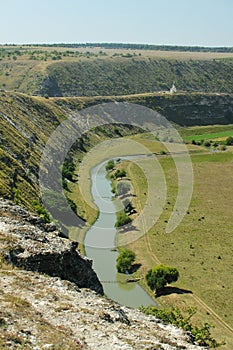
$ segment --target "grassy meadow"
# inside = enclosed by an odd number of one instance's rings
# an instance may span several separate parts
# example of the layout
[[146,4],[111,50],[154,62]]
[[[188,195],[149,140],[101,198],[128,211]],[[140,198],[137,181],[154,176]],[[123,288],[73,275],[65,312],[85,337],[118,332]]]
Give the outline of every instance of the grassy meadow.
[[[166,264],[177,267],[180,273],[180,279],[174,284],[175,290],[168,289],[168,294],[157,298],[160,305],[169,306],[175,305],[184,308],[192,306],[198,310],[194,318],[195,323],[207,322],[215,327],[211,330],[213,335],[218,341],[225,340],[226,344],[222,349],[232,350],[233,342],[233,317],[231,312],[233,283],[231,276],[232,272],[232,216],[233,198],[231,194],[232,190],[233,152],[232,147],[228,147],[226,151],[212,152],[204,146],[187,145],[191,156],[194,175],[193,194],[189,209],[178,227],[172,233],[166,233],[165,228],[173,209],[176,200],[178,189],[178,179],[174,162],[169,154],[160,155],[161,151],[165,151],[165,147],[147,135],[129,136],[129,139],[139,142],[156,154],[165,175],[167,184],[167,199],[160,218],[147,234],[128,246],[136,253],[138,263],[142,264],[141,268],[136,272],[136,276],[141,278],[140,282],[145,289],[152,295],[146,284],[144,277],[148,269],[159,263]],[[132,162],[127,161],[118,165],[125,169],[134,189],[135,196],[132,203],[139,214],[146,202],[148,188],[146,179],[141,168]],[[212,139],[218,134],[230,135],[233,126],[226,127],[212,126],[205,129],[198,127],[191,131],[187,128],[180,130],[181,134],[186,135],[192,133],[191,137],[195,135],[212,135]],[[93,220],[96,213],[89,211],[89,220]],[[78,196],[78,205],[86,200]]]
[[[212,324],[216,327],[211,331],[218,340],[224,339],[227,343],[222,349],[232,349],[233,319],[231,311],[233,283],[232,277],[232,247],[233,243],[232,232],[232,215],[233,199],[231,195],[232,189],[233,154],[231,147],[226,151],[214,154],[201,147],[197,147],[200,152],[192,147],[190,151],[193,167],[194,177],[193,194],[189,209],[182,222],[174,231],[169,234],[165,232],[166,224],[171,214],[176,199],[178,186],[175,165],[171,157],[167,155],[160,157],[160,162],[166,177],[168,193],[167,198],[162,215],[154,226],[146,235],[130,245],[137,255],[137,260],[143,265],[137,274],[142,278],[141,283],[148,290],[144,278],[146,271],[159,262],[177,267],[180,272],[180,279],[174,286],[178,288],[175,292],[159,298],[158,300],[161,305],[177,305],[181,307],[193,306],[197,308],[196,319]],[[147,189],[147,184],[141,170],[131,163],[127,169],[136,193],[135,207],[140,211],[145,201],[144,194]],[[153,151],[154,146],[151,140],[151,150]],[[142,138],[141,142],[145,142]]]

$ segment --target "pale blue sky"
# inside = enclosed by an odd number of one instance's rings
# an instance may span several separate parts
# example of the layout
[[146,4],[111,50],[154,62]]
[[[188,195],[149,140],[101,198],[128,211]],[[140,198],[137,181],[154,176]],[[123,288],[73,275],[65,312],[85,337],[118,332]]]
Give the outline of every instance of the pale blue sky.
[[219,46],[233,46],[233,0],[112,0],[9,0],[1,0],[0,9],[1,14],[0,21],[0,43],[37,43],[76,42],[116,42],[184,45]]

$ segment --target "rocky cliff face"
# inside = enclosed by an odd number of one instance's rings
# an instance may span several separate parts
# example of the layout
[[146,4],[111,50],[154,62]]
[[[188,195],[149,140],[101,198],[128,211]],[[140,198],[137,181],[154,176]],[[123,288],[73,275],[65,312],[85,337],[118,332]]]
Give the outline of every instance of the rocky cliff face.
[[[76,244],[58,236],[58,232],[52,224],[45,224],[41,218],[30,215],[26,210],[7,201],[0,200],[0,291],[0,325],[1,329],[0,344],[0,349],[32,349],[37,350],[48,349],[61,350],[88,349],[117,350],[146,349],[150,350],[155,349],[173,350],[178,349],[202,349],[191,342],[193,338],[182,330],[170,325],[164,325],[155,317],[147,316],[139,311],[123,307],[116,303],[101,296],[103,289],[95,273],[91,267],[91,261],[86,259],[79,254],[76,248]],[[93,290],[79,289],[85,287]]]
[[13,265],[27,270],[40,272],[52,276],[56,276],[74,283],[81,288],[90,288],[99,294],[103,294],[103,289],[96,274],[92,268],[92,261],[80,255],[77,249],[77,243],[61,237],[53,224],[45,224],[42,218],[30,215],[26,210],[7,201],[0,201],[0,229],[4,237],[4,241],[1,245],[4,259]]

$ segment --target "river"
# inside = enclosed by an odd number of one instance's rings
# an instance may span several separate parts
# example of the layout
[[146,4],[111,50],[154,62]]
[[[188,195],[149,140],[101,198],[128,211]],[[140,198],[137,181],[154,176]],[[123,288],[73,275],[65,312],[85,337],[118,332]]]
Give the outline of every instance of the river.
[[106,177],[105,162],[91,169],[92,191],[93,200],[99,209],[99,217],[88,231],[85,238],[85,247],[86,255],[93,260],[93,267],[97,274],[103,286],[105,294],[110,298],[122,305],[137,308],[142,305],[147,306],[156,304],[139,284],[135,282],[125,283],[128,276],[117,273],[116,266],[116,259],[118,255],[118,251],[114,251],[115,243],[116,230],[114,226],[116,221],[116,208],[112,200],[111,184]]

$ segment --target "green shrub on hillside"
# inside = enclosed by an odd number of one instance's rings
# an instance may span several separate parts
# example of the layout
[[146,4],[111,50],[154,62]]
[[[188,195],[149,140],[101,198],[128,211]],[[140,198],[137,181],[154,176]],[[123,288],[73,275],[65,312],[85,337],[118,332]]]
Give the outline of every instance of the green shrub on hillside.
[[200,327],[192,324],[191,321],[192,316],[197,312],[194,308],[188,308],[183,311],[176,307],[170,309],[166,308],[157,308],[153,306],[147,307],[140,307],[141,311],[148,315],[152,315],[160,319],[167,324],[172,324],[187,331],[191,333],[193,337],[193,342],[199,343],[197,345],[204,346],[214,348],[222,346],[225,343],[218,343],[211,335],[210,328],[212,327],[207,323],[206,323]]

